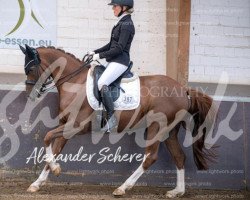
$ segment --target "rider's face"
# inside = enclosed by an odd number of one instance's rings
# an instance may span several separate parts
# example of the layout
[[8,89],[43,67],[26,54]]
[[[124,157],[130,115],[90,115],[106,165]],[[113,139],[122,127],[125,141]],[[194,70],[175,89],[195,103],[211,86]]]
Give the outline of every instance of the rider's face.
[[122,9],[121,6],[117,5],[113,5],[112,10],[113,8],[114,14],[117,18]]

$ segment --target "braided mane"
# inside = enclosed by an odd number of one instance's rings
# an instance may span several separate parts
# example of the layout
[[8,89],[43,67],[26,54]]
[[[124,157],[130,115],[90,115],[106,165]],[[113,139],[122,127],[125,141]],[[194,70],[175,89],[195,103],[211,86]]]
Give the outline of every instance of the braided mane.
[[79,62],[83,62],[81,60],[74,55],[70,53],[66,52],[62,49],[56,48],[54,46],[50,46],[46,47],[43,46],[38,48],[40,48],[44,49],[42,48],[52,49],[56,50],[68,55],[73,58],[79,61]]

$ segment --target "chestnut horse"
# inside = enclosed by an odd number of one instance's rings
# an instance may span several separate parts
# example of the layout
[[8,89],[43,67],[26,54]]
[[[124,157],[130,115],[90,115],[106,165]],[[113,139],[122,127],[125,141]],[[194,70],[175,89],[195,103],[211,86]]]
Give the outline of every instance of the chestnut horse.
[[[116,111],[119,121],[116,135],[123,131],[136,129],[146,125],[146,136],[145,155],[143,161],[137,170],[118,188],[113,193],[114,196],[120,196],[124,195],[126,190],[132,188],[143,173],[157,160],[160,142],[164,142],[170,153],[177,168],[177,181],[176,188],[166,193],[166,198],[172,198],[183,195],[185,191],[185,183],[184,168],[185,156],[177,137],[180,127],[189,128],[192,134],[192,143],[194,160],[199,171],[208,169],[209,154],[212,151],[205,148],[205,140],[209,132],[213,126],[215,115],[211,98],[203,93],[184,87],[174,80],[164,75],[156,75],[154,76],[144,76],[140,77],[141,92],[140,105],[137,109],[128,111]],[[26,85],[26,90],[30,98],[34,99],[40,96],[46,85],[49,77],[52,78],[59,93],[59,124],[57,128],[48,132],[44,139],[46,150],[46,164],[38,179],[29,186],[28,192],[37,192],[46,181],[49,173],[51,170],[55,175],[59,175],[61,171],[60,165],[56,163],[55,158],[62,150],[64,146],[71,137],[77,133],[83,134],[88,133],[92,134],[90,117],[94,111],[90,106],[86,97],[86,81],[89,68],[89,63],[85,63],[76,58],[72,54],[66,53],[62,50],[51,47],[40,47],[36,49],[26,45],[26,48],[19,46],[25,55],[25,72],[27,76]]]

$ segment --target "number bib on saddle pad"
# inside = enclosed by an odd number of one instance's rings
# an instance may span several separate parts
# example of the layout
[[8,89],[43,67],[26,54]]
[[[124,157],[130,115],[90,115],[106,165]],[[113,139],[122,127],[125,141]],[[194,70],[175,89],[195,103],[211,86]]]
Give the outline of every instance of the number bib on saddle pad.
[[[115,110],[132,110],[138,108],[138,107],[140,103],[140,83],[139,76],[135,74],[132,78],[125,78],[121,80],[121,82],[120,86],[125,92],[120,91],[120,95],[119,97],[114,103]],[[103,105],[99,106],[99,102],[96,98],[93,91],[94,85],[93,68],[91,67],[88,72],[86,86],[86,90],[88,102],[93,109],[96,110],[103,110]]]

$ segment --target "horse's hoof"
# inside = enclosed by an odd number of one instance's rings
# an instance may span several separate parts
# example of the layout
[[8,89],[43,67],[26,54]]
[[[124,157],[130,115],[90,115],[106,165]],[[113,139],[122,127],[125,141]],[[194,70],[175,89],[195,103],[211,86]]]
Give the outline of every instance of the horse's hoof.
[[125,191],[118,188],[113,192],[114,197],[123,197],[121,196],[125,195]]
[[55,176],[59,176],[61,172],[61,168],[59,164],[58,166],[53,169],[52,172]]
[[170,190],[172,191],[168,191],[166,194],[166,198],[176,198],[180,197],[184,195],[184,192],[182,192],[175,190]]
[[31,185],[27,190],[27,192],[31,193],[35,193],[35,192],[39,191],[39,187],[33,186]]

